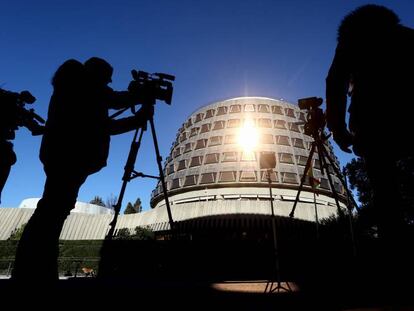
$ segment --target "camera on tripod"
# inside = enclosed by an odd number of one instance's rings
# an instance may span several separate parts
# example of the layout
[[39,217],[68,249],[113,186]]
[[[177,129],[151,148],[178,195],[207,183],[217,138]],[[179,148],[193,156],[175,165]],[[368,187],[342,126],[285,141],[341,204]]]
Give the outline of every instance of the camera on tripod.
[[298,100],[298,105],[300,109],[304,110],[308,110],[307,114],[307,118],[306,122],[304,126],[304,134],[315,137],[323,134],[323,131],[326,124],[325,116],[323,111],[320,107],[324,99],[317,97],[309,97],[307,98],[303,98]]
[[22,91],[17,101],[18,111],[18,126],[24,126],[31,130],[33,134],[41,134],[37,132],[42,128],[40,124],[44,124],[45,120],[40,116],[34,112],[34,109],[26,109],[25,106],[26,103],[31,104],[37,99],[31,95],[28,91]]
[[[147,129],[146,122],[145,125],[137,127],[134,134],[126,164],[124,167],[123,181],[117,203],[114,206],[114,216],[110,224],[110,228],[105,239],[108,240],[112,239],[121,207],[127,184],[131,180],[138,177],[147,177],[159,179],[164,193],[165,203],[167,210],[168,217],[171,231],[175,227],[174,222],[172,217],[162,165],[162,158],[160,154],[158,145],[153,116],[148,119],[150,125],[155,151],[157,164],[159,171],[159,176],[148,175],[135,171],[134,167],[138,152],[141,145],[143,134]],[[157,99],[163,101],[167,104],[171,105],[173,86],[171,82],[175,80],[175,76],[163,73],[155,73],[151,74],[143,71],[132,70],[131,73],[133,78],[128,87],[128,92],[132,97],[133,105],[120,110],[109,118],[114,118],[130,107],[135,115],[135,104],[141,104],[144,109],[149,108],[153,109]]]
[[34,112],[34,109],[26,109],[25,106],[27,104],[33,104],[37,99],[28,91],[23,91],[19,93],[4,90],[0,90],[0,94],[3,100],[9,103],[4,109],[12,109],[8,112],[15,115],[14,124],[10,124],[11,126],[9,129],[8,139],[14,139],[14,132],[18,127],[23,126],[27,128],[31,131],[33,135],[38,135],[42,134],[44,128],[41,124],[45,124],[45,120],[40,116]]
[[171,105],[173,89],[172,81],[175,81],[175,76],[163,73],[155,73],[151,74],[147,72],[141,71],[132,70],[131,72],[133,80],[128,87],[128,91],[135,95],[138,102],[145,104],[149,103],[154,104],[157,99],[165,102],[166,104]]
[[303,98],[298,100],[298,104],[299,108],[303,110],[305,109],[310,110],[312,107],[312,109],[316,109],[318,107],[322,104],[323,100],[322,98],[314,97],[310,97],[306,98]]

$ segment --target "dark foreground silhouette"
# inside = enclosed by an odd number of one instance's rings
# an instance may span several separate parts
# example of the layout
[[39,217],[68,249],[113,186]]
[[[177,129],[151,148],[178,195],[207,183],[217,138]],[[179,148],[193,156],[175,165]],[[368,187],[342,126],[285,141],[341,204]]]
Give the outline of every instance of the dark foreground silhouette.
[[108,85],[111,81],[113,69],[107,62],[94,56],[83,64],[75,60],[68,60],[59,67],[52,80],[53,92],[50,102],[45,132],[42,141],[40,152],[40,159],[43,163],[46,179],[43,195],[35,211],[26,226],[18,247],[12,277],[17,280],[40,278],[46,281],[56,280],[58,276],[57,264],[59,236],[66,217],[74,207],[79,190],[89,175],[97,172],[105,167],[109,151],[110,135],[123,133],[144,126],[148,118],[152,117],[153,110],[141,108],[134,116],[117,120],[109,119],[108,112],[109,108],[120,109],[136,104],[134,96],[129,91],[121,92],[113,91]]
[[[414,113],[414,98],[412,93],[414,64],[414,30],[400,24],[398,16],[390,10],[382,6],[374,5],[367,5],[356,9],[345,17],[338,30],[338,42],[334,58],[326,80],[327,124],[340,148],[347,152],[351,152],[349,148],[352,144],[355,155],[363,157],[373,192],[376,215],[375,220],[377,224],[380,236],[388,253],[402,252],[406,251],[400,242],[405,239],[407,225],[411,220],[409,214],[413,215],[414,163],[414,141],[412,137],[412,121]],[[351,103],[349,107],[349,123],[347,128],[346,121],[347,95],[351,96]],[[405,199],[402,192],[404,188],[411,189]],[[401,171],[412,172],[407,175]]]
[[25,127],[31,131],[32,135],[41,135],[44,129],[41,124],[45,122],[40,116],[35,113],[33,109],[28,110],[23,106],[27,103],[32,105],[36,99],[29,91],[23,91],[19,93],[4,90],[0,88],[0,107],[1,111],[0,118],[0,204],[2,191],[8,179],[11,168],[17,161],[16,155],[13,149],[13,144],[12,142],[15,138],[15,132],[20,127]]
[[357,252],[355,258],[352,248],[348,221],[346,217],[338,222],[321,224],[318,239],[314,223],[277,217],[280,272],[282,286],[288,282],[292,291],[278,293],[269,291],[277,285],[274,272],[275,266],[270,219],[265,217],[261,223],[263,227],[246,232],[246,227],[214,228],[195,227],[191,231],[192,240],[185,234],[191,226],[190,222],[177,227],[179,240],[117,240],[105,241],[96,277],[86,277],[80,272],[83,265],[78,265],[78,273],[72,270],[72,278],[48,283],[40,276],[21,282],[6,279],[0,282],[1,293],[8,297],[24,294],[34,304],[44,305],[46,300],[52,295],[70,305],[117,307],[131,305],[142,306],[151,305],[156,309],[173,307],[183,309],[235,308],[245,310],[345,310],[367,307],[413,307],[411,280],[413,276],[412,267],[413,257],[398,258],[399,264],[393,266],[387,259],[377,238],[365,235],[356,222]]
[[[377,243],[372,241],[360,246],[361,251],[355,259],[351,253],[349,245],[330,239],[317,244],[309,242],[300,244],[282,243],[280,250],[280,262],[282,270],[282,281],[290,281],[292,292],[273,293],[265,292],[266,286],[272,278],[272,245],[270,240],[259,243],[255,241],[130,241],[114,240],[108,243],[103,254],[106,264],[106,273],[94,277],[72,278],[45,284],[41,277],[35,278],[25,283],[1,280],[0,289],[5,298],[24,294],[35,305],[45,305],[50,297],[61,299],[68,306],[89,306],[124,307],[133,305],[137,307],[151,306],[156,309],[172,307],[186,310],[220,308],[234,308],[246,310],[343,310],[360,308],[399,307],[413,307],[410,265],[406,265],[405,258],[400,263],[401,267],[392,267],[384,260],[378,260],[381,256],[381,249]],[[387,275],[386,270],[392,270],[393,274]]]

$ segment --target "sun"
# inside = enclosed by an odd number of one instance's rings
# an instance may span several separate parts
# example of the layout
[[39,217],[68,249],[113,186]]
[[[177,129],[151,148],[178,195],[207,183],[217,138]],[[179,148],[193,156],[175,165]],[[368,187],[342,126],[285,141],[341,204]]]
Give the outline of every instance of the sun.
[[238,143],[244,152],[250,152],[254,151],[258,144],[259,135],[258,130],[255,125],[253,121],[250,119],[246,119],[243,126],[240,129],[238,137]]

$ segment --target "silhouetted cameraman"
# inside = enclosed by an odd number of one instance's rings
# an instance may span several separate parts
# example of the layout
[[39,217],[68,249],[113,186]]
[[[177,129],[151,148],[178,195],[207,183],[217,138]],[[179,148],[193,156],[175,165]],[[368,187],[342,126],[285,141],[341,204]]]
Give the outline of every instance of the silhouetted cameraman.
[[16,155],[13,149],[13,145],[11,141],[15,139],[15,132],[19,127],[23,126],[29,129],[33,135],[40,135],[43,131],[43,126],[39,123],[44,123],[43,119],[34,113],[33,110],[28,110],[23,107],[25,103],[31,104],[35,102],[36,98],[32,96],[30,92],[26,91],[19,93],[12,92],[0,89],[0,172],[0,204],[1,202],[1,194],[9,175],[11,168],[16,162]]
[[105,60],[95,57],[90,59],[83,64],[73,59],[67,61],[58,68],[52,80],[52,84],[54,88],[49,107],[46,129],[41,145],[40,156],[46,175],[46,180],[43,195],[24,231],[17,250],[15,265],[12,275],[13,279],[24,280],[37,277],[49,281],[58,280],[58,241],[65,220],[75,205],[79,189],[89,176],[105,167],[109,151],[110,135],[123,133],[144,126],[153,114],[153,106],[145,105],[134,116],[117,120],[110,119],[107,112],[111,108],[118,109],[137,104],[136,97],[129,92],[117,92],[111,89],[108,85],[111,81],[113,69]]
[[[374,205],[376,210],[379,234],[386,245],[391,246],[405,238],[404,229],[406,225],[406,209],[404,212],[401,191],[401,163],[405,163],[405,168],[411,170],[411,177],[413,172],[413,159],[414,141],[412,137],[412,127],[414,107],[414,99],[412,90],[414,85],[414,30],[401,25],[396,14],[383,6],[373,5],[366,5],[356,9],[344,18],[338,30],[338,42],[334,58],[326,80],[327,126],[333,133],[333,138],[343,151],[352,152],[349,148],[353,144],[353,152],[364,159],[374,195]],[[349,131],[346,124],[347,95],[351,96],[349,124]]]

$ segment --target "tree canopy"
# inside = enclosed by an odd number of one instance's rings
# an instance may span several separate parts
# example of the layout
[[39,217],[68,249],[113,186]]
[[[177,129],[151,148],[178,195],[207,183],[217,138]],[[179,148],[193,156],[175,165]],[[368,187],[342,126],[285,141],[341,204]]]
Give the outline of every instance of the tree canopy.
[[106,206],[104,202],[103,203],[103,199],[99,196],[96,196],[88,203],[98,205],[104,207]]
[[363,160],[360,158],[354,158],[345,166],[344,171],[348,178],[349,183],[352,190],[356,189],[357,193],[358,199],[363,207],[367,207],[371,205],[373,199],[372,190]]
[[[354,159],[345,166],[344,170],[348,178],[351,189],[356,189],[358,198],[361,204],[361,208],[359,211],[359,218],[361,222],[370,225],[376,222],[376,211],[374,205],[372,188],[370,184],[365,165],[363,159],[359,158]],[[397,180],[385,180],[382,182],[398,183],[400,194],[399,204],[401,204],[406,218],[407,224],[414,224],[414,194],[412,190],[414,187],[413,182],[414,160],[410,158],[397,161],[398,173]]]
[[124,214],[131,214],[138,213],[142,212],[142,204],[140,198],[137,198],[134,204],[133,204],[130,202],[129,201],[124,211]]
[[140,226],[135,227],[135,228],[133,232],[128,228],[120,228],[117,232],[114,238],[120,240],[153,240],[154,238],[154,232],[147,226],[142,227]]

